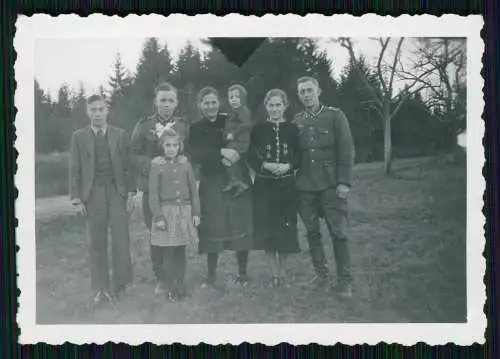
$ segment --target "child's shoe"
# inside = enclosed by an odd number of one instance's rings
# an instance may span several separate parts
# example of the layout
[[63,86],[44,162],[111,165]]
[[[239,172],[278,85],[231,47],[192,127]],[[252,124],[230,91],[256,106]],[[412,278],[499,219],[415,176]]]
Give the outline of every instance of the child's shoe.
[[157,295],[163,294],[167,292],[167,288],[166,288],[164,283],[160,282],[158,282],[154,290],[154,294]]

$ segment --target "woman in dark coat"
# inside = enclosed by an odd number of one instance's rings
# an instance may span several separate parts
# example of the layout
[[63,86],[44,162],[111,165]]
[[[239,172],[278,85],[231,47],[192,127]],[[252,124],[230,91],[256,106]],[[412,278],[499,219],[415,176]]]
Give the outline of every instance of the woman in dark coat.
[[286,93],[279,89],[273,89],[267,93],[264,102],[269,117],[267,121],[257,124],[252,131],[247,160],[256,173],[255,181],[253,189],[254,223],[254,249],[264,250],[268,256],[273,276],[269,282],[270,287],[275,287],[285,285],[285,265],[288,254],[300,252],[297,235],[297,214],[294,173],[300,162],[298,127],[282,118],[288,103]]
[[238,152],[234,149],[225,148],[224,129],[229,116],[219,113],[219,96],[217,90],[208,86],[198,93],[198,106],[202,115],[202,119],[191,126],[189,133],[189,145],[192,162],[194,166],[198,166],[200,181],[199,190],[201,205],[201,223],[199,227],[199,252],[207,255],[208,276],[202,287],[215,286],[218,255],[222,250],[236,250],[239,272],[236,282],[244,287],[248,282],[247,272],[248,252],[252,247],[253,231],[251,188],[236,196],[232,193],[223,191],[228,181],[225,167],[233,165],[241,166],[241,170],[246,179],[247,183],[251,183],[248,169],[242,158],[244,154]]

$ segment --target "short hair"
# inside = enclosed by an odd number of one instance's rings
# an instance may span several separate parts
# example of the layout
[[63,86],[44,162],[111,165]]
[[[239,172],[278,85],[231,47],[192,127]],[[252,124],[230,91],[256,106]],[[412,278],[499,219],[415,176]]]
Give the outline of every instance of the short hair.
[[271,98],[272,97],[280,97],[282,100],[285,107],[289,107],[289,103],[288,98],[286,94],[283,90],[279,89],[275,88],[277,89],[272,89],[267,92],[264,99],[264,105],[265,107]]
[[175,130],[171,128],[168,128],[164,130],[159,139],[159,144],[161,148],[163,147],[166,140],[171,139],[176,139],[179,143],[179,153],[182,149],[182,141],[181,141],[179,133],[175,131]]
[[242,104],[246,104],[247,96],[247,91],[245,87],[243,85],[239,84],[232,84],[228,89],[228,94],[232,91],[237,90],[239,93]]
[[302,76],[304,77],[300,77],[297,81],[297,86],[301,83],[309,82],[310,81],[318,88],[320,87],[319,84],[318,80],[316,78],[309,76]]
[[163,82],[156,87],[154,93],[155,93],[155,97],[157,96],[159,92],[164,91],[171,91],[175,93],[177,97],[177,88],[175,87],[171,84],[167,82]]
[[102,95],[96,94],[92,94],[94,95],[89,96],[86,100],[87,105],[91,104],[91,103],[99,101],[103,101],[106,102],[106,100]]
[[198,92],[197,97],[197,103],[200,104],[205,96],[212,94],[216,96],[219,100],[219,92],[214,88],[210,86],[208,86],[203,88]]

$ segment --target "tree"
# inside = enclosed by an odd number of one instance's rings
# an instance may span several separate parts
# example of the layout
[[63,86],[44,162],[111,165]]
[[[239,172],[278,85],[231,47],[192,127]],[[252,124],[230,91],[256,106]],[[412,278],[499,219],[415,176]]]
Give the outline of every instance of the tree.
[[[380,89],[376,89],[368,80],[363,72],[356,66],[358,74],[371,94],[371,106],[378,114],[382,121],[384,134],[384,171],[387,175],[391,175],[392,150],[391,122],[406,99],[411,95],[411,91],[418,82],[415,78],[412,83],[408,84],[398,93],[394,94],[394,80],[396,76],[398,63],[400,65],[401,49],[404,39],[404,37],[397,39],[395,51],[390,62],[387,61],[388,55],[388,49],[395,39],[388,37],[385,38],[381,37],[375,40],[380,44],[380,50],[377,59],[375,73],[380,84]],[[343,47],[348,51],[351,64],[355,66],[357,62],[353,43],[351,38],[344,37],[336,40]],[[422,89],[420,88],[415,91]]]
[[52,104],[48,95],[43,90],[35,78],[34,91],[34,99],[35,121],[35,149],[37,153],[44,153],[52,151],[52,133],[56,127],[52,115]]
[[190,122],[195,122],[198,117],[199,117],[197,109],[196,98],[197,91],[199,91],[202,86],[210,85],[207,82],[203,83],[203,78],[206,74],[200,53],[189,41],[184,48],[180,51],[173,75],[173,81],[178,90],[179,110],[187,117]]
[[117,53],[113,67],[113,74],[109,77],[108,83],[111,89],[110,94],[110,99],[111,103],[115,102],[118,98],[124,96],[124,93],[131,84],[131,80],[126,69],[123,66],[120,53]]
[[378,114],[371,105],[372,101],[372,96],[369,90],[365,85],[358,73],[359,72],[363,73],[363,78],[367,79],[374,89],[378,90],[380,86],[376,77],[367,64],[364,57],[360,56],[356,64],[348,63],[343,70],[340,77],[338,88],[337,100],[341,105],[349,121],[355,144],[356,150],[356,162],[368,162],[383,159],[383,133],[382,122],[378,120]]
[[409,71],[404,69],[401,64],[399,70],[400,76],[403,80],[416,81],[430,94],[425,102],[429,107],[438,108],[436,117],[441,123],[443,134],[441,147],[446,150],[450,150],[455,144],[456,140],[455,136],[460,126],[460,122],[466,114],[466,38],[450,38],[419,38],[415,39],[416,47],[414,54],[417,59],[413,64],[413,68]]
[[75,130],[81,128],[85,126],[89,123],[89,119],[87,118],[86,109],[86,99],[85,90],[83,85],[84,84],[80,82],[78,91],[75,95],[71,100],[73,127]]

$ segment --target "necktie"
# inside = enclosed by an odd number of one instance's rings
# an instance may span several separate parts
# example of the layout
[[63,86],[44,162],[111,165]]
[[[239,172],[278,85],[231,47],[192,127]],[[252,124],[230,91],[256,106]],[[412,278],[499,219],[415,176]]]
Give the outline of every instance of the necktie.
[[100,137],[104,137],[104,130],[100,129],[97,131],[98,136]]

